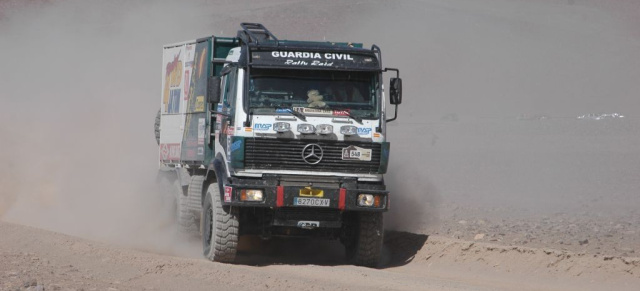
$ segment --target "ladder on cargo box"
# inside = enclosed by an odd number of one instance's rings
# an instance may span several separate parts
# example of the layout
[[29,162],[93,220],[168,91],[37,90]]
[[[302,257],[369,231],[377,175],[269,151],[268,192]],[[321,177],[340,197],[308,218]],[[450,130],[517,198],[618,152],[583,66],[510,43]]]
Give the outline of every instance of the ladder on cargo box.
[[278,45],[278,39],[263,25],[259,23],[240,23],[243,30],[238,32],[238,37],[244,42],[248,44],[260,45],[260,41],[265,41],[269,40],[274,41],[276,46]]

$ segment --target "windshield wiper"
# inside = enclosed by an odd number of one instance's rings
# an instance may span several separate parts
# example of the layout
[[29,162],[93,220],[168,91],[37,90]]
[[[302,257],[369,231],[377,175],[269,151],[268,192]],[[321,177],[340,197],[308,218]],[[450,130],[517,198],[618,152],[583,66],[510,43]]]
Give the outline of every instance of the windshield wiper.
[[[303,121],[306,121],[306,116],[301,113],[297,111],[293,110],[293,108],[291,107],[276,107],[276,113],[289,113],[293,115]],[[278,109],[282,109],[287,111],[285,111],[277,112]]]
[[350,111],[347,111],[347,116],[354,120],[360,124],[363,124],[362,120],[363,119],[354,115],[352,115]]

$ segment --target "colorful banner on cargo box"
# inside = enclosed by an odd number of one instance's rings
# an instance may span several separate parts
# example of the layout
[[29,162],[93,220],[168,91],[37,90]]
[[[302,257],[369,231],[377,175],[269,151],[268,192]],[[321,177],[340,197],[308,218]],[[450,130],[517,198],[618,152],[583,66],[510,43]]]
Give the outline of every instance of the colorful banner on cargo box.
[[168,49],[165,49],[163,58],[164,62],[163,94],[162,101],[162,114],[178,114],[183,112],[182,109],[184,100],[182,100],[184,65],[183,59],[184,57],[184,46],[180,46]]
[[319,69],[340,69],[363,70],[374,70],[381,69],[378,60],[374,55],[346,52],[321,52],[299,51],[253,51],[251,54],[251,64],[258,67],[263,66],[290,67],[294,68],[299,67]]
[[161,112],[159,157],[162,162],[169,163],[180,162],[181,147],[184,131],[186,95],[184,92],[184,87],[188,80],[185,78],[188,66],[184,63],[188,61],[185,51],[185,45],[177,45],[163,48],[162,79],[162,85],[160,110]]
[[209,74],[210,53],[211,42],[208,40],[195,44],[195,50],[189,88],[186,110],[187,115],[184,136],[182,146],[182,161],[204,161],[206,148],[208,147],[206,138],[209,133],[207,129],[206,100],[207,81]]

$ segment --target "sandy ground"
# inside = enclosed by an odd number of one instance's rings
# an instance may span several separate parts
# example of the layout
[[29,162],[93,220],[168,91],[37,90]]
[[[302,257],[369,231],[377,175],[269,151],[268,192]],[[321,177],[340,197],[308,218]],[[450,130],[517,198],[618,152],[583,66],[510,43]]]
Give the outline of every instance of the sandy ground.
[[[638,262],[640,247],[640,107],[637,100],[640,89],[640,6],[636,0],[599,1],[595,0],[501,0],[307,1],[303,0],[243,1],[34,1],[0,0],[0,96],[3,103],[0,113],[0,289],[93,290],[261,289],[532,290],[637,290],[640,285]],[[377,270],[348,266],[343,260],[342,248],[334,243],[306,241],[245,242],[238,265],[225,265],[202,260],[199,240],[178,236],[154,186],[158,152],[151,129],[158,105],[161,45],[207,35],[234,35],[241,21],[262,22],[282,39],[357,41],[382,47],[384,66],[401,68],[405,91],[398,121],[389,124],[387,138],[392,144],[390,167],[385,179],[393,195],[392,208],[386,217],[385,267]],[[578,114],[614,112],[626,114],[625,119],[594,121],[575,119]]]
[[[638,194],[640,163],[640,120],[632,118],[594,121],[554,117],[543,120],[519,120],[514,116],[510,118],[462,118],[455,122],[440,120],[418,125],[402,123],[392,134],[402,141],[407,132],[419,132],[430,140],[420,148],[426,154],[413,157],[400,157],[392,163],[419,163],[423,165],[422,174],[429,178],[426,182],[414,183],[414,188],[405,188],[411,191],[425,190],[421,199],[433,201],[429,209],[436,217],[425,216],[419,209],[413,209],[411,204],[397,206],[434,223],[414,226],[418,232],[442,235],[454,238],[510,245],[550,248],[601,255],[622,256],[637,256],[640,251],[640,198]],[[407,152],[416,151],[410,140],[394,144],[396,151]],[[412,179],[412,175],[399,166],[396,174]]]
[[[340,258],[340,251],[326,251],[332,247],[327,243],[312,243],[326,250],[323,257],[306,257],[295,249],[264,251],[244,251],[240,257],[241,264],[231,265],[214,263],[201,259],[178,257],[114,246],[38,229],[2,222],[0,226],[0,283],[1,290],[18,290],[42,288],[49,290],[200,290],[212,288],[243,290],[292,289],[307,290],[550,290],[636,290],[640,280],[640,258],[611,257],[523,247],[506,247],[483,243],[476,243],[436,236],[430,237],[415,234],[395,232],[387,233],[385,250],[386,266],[380,269],[371,269],[345,265]],[[284,246],[288,242],[273,242]]]
[[[391,231],[386,232],[383,267],[377,270],[350,266],[343,259],[343,248],[336,242],[276,239],[267,243],[251,238],[243,239],[238,264],[230,265],[208,262],[200,257],[201,247],[198,238],[186,237],[173,229],[169,222],[146,224],[157,229],[131,229],[123,225],[113,228],[111,223],[89,217],[83,225],[95,224],[107,232],[79,233],[90,240],[7,222],[0,222],[0,289],[8,290],[44,287],[48,290],[147,290],[204,289],[219,285],[225,289],[259,289],[364,290],[375,289],[415,290],[637,290],[640,278],[638,197],[633,190],[637,185],[636,168],[640,162],[636,153],[639,140],[637,120],[580,121],[563,118],[550,118],[546,120],[490,119],[461,119],[456,121],[440,120],[424,124],[400,124],[392,131],[401,136],[407,131],[418,131],[432,140],[421,148],[431,154],[410,158],[423,165],[422,172],[413,175],[430,177],[398,189],[387,222],[387,229],[412,228],[411,232]],[[415,144],[399,140],[393,150],[404,152],[415,151]],[[413,178],[403,167],[396,166],[396,177]],[[421,195],[398,196],[405,190],[425,189]],[[153,199],[145,201],[148,208],[161,209],[152,203]],[[58,231],[74,233],[61,225]],[[405,157],[401,156],[393,162],[402,163]],[[535,173],[545,168],[546,174]],[[121,238],[126,233],[132,238]]]

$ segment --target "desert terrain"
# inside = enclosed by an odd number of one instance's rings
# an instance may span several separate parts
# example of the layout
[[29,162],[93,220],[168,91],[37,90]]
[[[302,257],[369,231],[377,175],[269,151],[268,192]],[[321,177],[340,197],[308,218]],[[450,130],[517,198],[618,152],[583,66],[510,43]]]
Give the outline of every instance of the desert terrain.
[[[640,6],[637,1],[545,0],[304,1],[300,0],[240,1],[28,1],[0,0],[0,149],[0,290],[267,290],[637,290],[640,285],[640,59]],[[384,264],[378,270],[351,266],[343,260],[344,251],[337,242],[277,239],[267,243],[251,237],[243,240],[237,265],[213,263],[202,259],[200,239],[179,234],[155,184],[158,150],[151,130],[160,99],[161,45],[209,35],[234,35],[241,22],[261,22],[281,39],[352,41],[381,46],[384,66],[400,68],[404,84],[404,99],[397,122],[389,123],[387,137],[391,144],[391,161],[385,180],[393,195],[391,207],[385,218]],[[624,118],[578,119],[578,115],[620,113]]]

